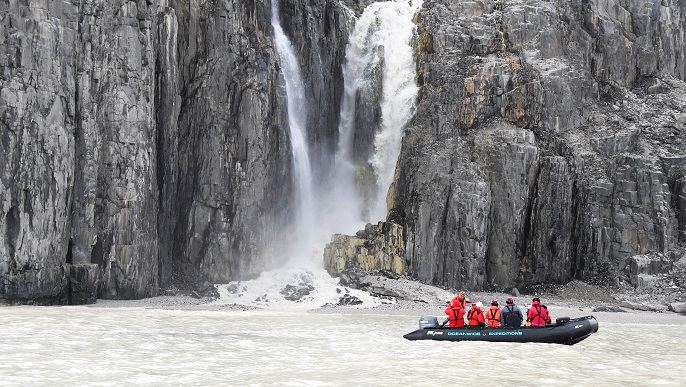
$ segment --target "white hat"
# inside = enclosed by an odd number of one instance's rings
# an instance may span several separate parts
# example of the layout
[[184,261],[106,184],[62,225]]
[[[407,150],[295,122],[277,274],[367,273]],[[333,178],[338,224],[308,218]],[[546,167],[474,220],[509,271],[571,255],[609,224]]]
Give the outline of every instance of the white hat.
[[476,304],[477,307],[482,308],[483,308],[483,303],[480,301],[479,300]]

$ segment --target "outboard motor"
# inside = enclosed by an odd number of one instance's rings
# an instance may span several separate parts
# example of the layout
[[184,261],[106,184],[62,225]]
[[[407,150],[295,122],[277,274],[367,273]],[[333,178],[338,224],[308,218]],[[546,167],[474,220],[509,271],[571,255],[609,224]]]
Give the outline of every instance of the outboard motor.
[[436,318],[438,317],[426,315],[428,316],[424,316],[420,317],[419,324],[419,329],[434,328],[438,328],[439,326],[438,319]]

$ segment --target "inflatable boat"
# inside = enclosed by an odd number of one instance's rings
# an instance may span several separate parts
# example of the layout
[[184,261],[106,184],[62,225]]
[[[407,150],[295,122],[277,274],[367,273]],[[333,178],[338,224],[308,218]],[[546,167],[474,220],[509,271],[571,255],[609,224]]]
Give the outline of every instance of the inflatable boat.
[[544,327],[519,327],[515,328],[503,327],[472,327],[450,328],[439,325],[437,317],[433,316],[421,316],[419,323],[419,329],[402,336],[409,340],[471,341],[552,343],[570,345],[575,344],[587,338],[598,330],[598,323],[594,316],[589,316],[571,319],[567,317],[558,318],[554,324],[549,324]]

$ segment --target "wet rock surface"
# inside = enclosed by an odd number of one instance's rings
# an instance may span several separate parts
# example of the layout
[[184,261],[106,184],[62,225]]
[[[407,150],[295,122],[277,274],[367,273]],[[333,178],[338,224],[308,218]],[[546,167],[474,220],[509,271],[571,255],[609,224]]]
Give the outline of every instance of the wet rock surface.
[[[417,81],[422,90],[414,121],[407,127],[388,204],[390,222],[399,228],[370,230],[358,241],[342,237],[332,263],[337,273],[354,265],[367,270],[388,270],[441,287],[482,291],[519,288],[524,295],[537,292],[536,284],[560,284],[541,288],[551,294],[570,292],[611,302],[594,291],[574,289],[575,279],[644,305],[680,302],[685,285],[682,257],[686,240],[686,48],[686,14],[683,1],[426,0],[417,17]],[[0,5],[0,300],[66,305],[70,289],[77,292],[71,302],[90,302],[94,288],[102,299],[148,298],[175,286],[204,298],[213,297],[211,289],[195,289],[196,285],[253,277],[264,271],[291,213],[293,182],[288,167],[291,161],[282,79],[272,36],[269,2],[71,1],[10,1]],[[321,140],[312,152],[314,164],[333,164],[343,83],[341,69],[352,15],[371,1],[320,2],[283,0],[280,19],[296,46],[311,107],[310,140]],[[422,300],[405,289],[386,289],[368,279],[357,285],[391,297]],[[100,274],[81,272],[81,265],[97,265]]]
[[[686,107],[686,63],[676,52],[683,51],[684,7],[675,1],[629,2],[507,1],[452,2],[445,0],[426,0],[417,18],[419,36],[417,44],[418,78],[423,88],[414,123],[407,128],[399,161],[390,219],[403,226],[407,243],[406,264],[414,278],[441,286],[476,290],[522,288],[545,283],[565,284],[574,279],[590,282],[603,278],[605,287],[626,280],[625,268],[635,256],[658,253],[675,262],[686,241],[683,212],[686,141],[682,113]],[[640,273],[635,275],[635,286],[650,288],[662,285],[656,274]],[[667,47],[650,43],[657,41],[670,42]]]

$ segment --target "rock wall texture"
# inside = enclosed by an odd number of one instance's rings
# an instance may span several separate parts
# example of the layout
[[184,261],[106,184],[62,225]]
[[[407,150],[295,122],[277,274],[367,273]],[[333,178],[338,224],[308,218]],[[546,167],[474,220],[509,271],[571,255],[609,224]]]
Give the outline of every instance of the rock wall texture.
[[340,276],[342,272],[348,269],[360,268],[366,271],[374,271],[385,270],[404,275],[408,274],[408,269],[405,265],[405,242],[402,227],[396,224],[380,221],[377,225],[367,224],[364,230],[358,232],[356,236],[351,236],[336,234],[332,237],[331,243],[327,244],[324,253],[324,264],[332,276]]
[[[114,298],[140,298],[158,294],[160,288],[254,276],[267,267],[279,241],[278,229],[287,227],[291,199],[290,145],[285,122],[285,99],[273,39],[270,1],[118,0],[89,0],[81,1],[19,0],[0,2],[0,238],[0,299],[16,302],[65,303],[93,302],[95,297]],[[325,132],[324,128],[337,127],[343,54],[347,35],[347,17],[338,3],[282,0],[282,16],[299,47],[312,104],[311,135],[319,138],[318,162],[330,162],[336,132]]]
[[[171,286],[254,277],[276,260],[292,215],[293,187],[284,85],[274,47],[270,1],[178,0],[0,0],[0,299],[11,302],[88,303],[100,298],[137,298],[151,296]],[[581,278],[653,275],[630,267],[634,256],[667,256],[686,241],[686,3],[681,0],[481,0],[477,1],[427,0],[418,14],[417,67],[421,95],[415,120],[407,129],[390,196],[389,226],[365,235],[377,241],[375,253],[364,257],[362,265],[395,270],[434,284],[472,289],[519,286]],[[359,13],[370,1],[280,0],[280,21],[296,48],[308,94],[308,132],[316,181],[325,182],[334,159],[343,83],[341,72],[352,12]],[[365,127],[355,137],[363,140],[370,127]]]
[[686,34],[686,4],[682,1],[468,1],[426,0],[416,20],[421,31],[417,46],[418,72],[423,91],[414,123],[407,130],[399,162],[390,219],[404,226],[407,240],[407,263],[421,280],[458,288],[504,288],[549,282],[563,283],[572,278],[614,280],[630,276],[630,257],[653,252],[668,253],[686,242],[683,215],[686,139],[683,113],[686,106]]

